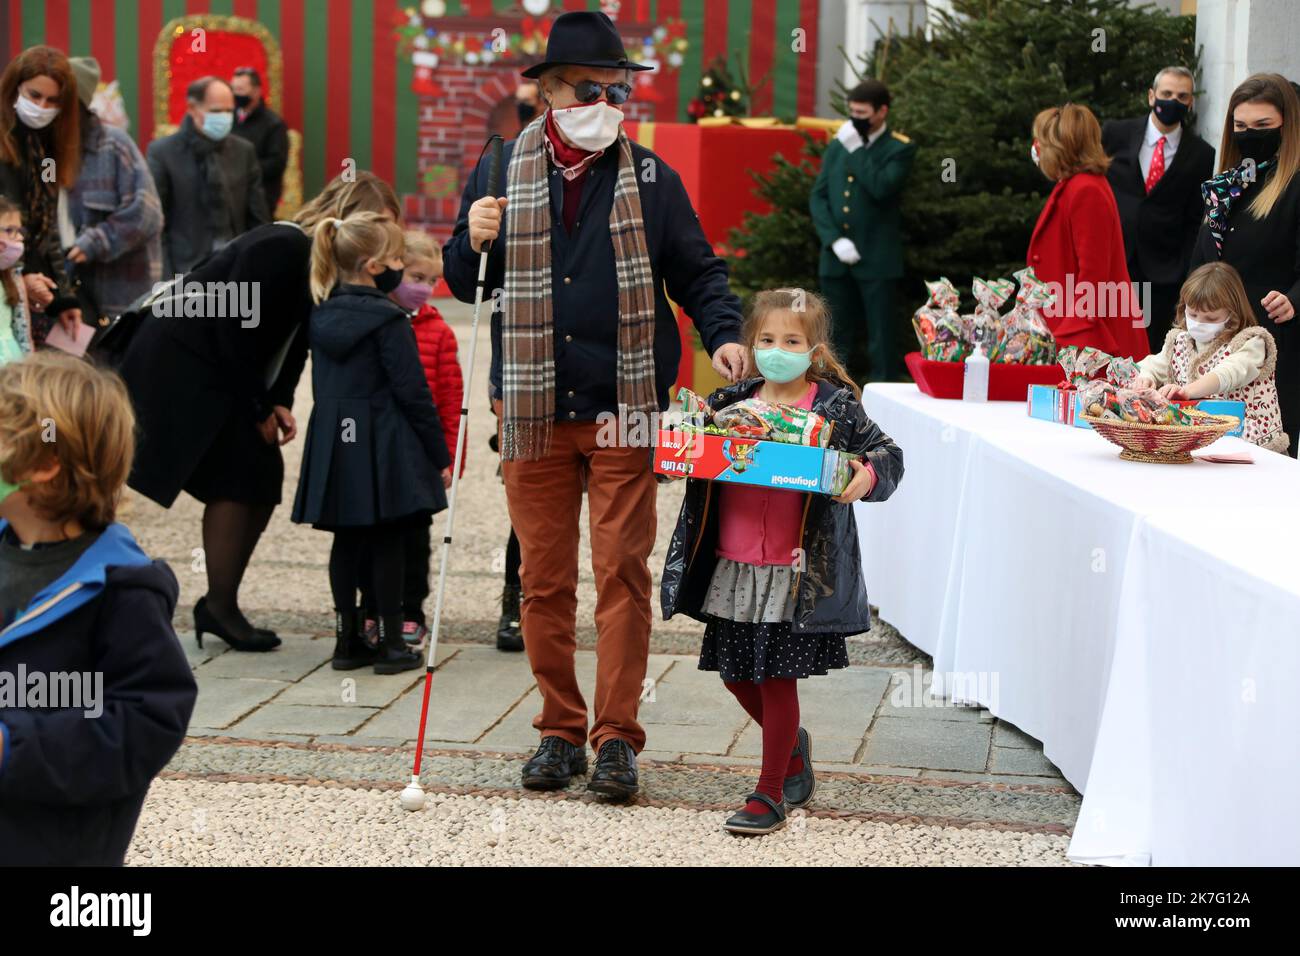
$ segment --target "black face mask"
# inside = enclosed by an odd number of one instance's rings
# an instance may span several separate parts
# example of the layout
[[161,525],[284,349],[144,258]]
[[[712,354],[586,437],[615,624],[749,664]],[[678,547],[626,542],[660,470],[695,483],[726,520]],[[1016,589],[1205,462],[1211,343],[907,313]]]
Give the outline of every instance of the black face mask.
[[1159,121],[1168,126],[1180,124],[1189,111],[1187,105],[1176,99],[1156,99],[1153,109]]
[[535,105],[522,101],[517,101],[516,105],[518,118],[521,124],[527,124],[533,120],[537,114],[537,109]]
[[374,276],[375,285],[377,289],[385,294],[391,293],[398,288],[401,283],[404,273],[404,269],[394,269],[390,267],[385,267],[384,271]]
[[872,131],[871,126],[871,120],[864,118],[855,118],[851,117],[851,121],[855,129],[864,140],[868,138]]
[[1233,140],[1243,159],[1249,159],[1258,164],[1274,157],[1280,148],[1281,138],[1281,126],[1268,129],[1250,129],[1233,132]]
[[238,109],[245,110],[250,106],[252,99],[250,95],[240,95],[236,94],[234,97],[235,104]]

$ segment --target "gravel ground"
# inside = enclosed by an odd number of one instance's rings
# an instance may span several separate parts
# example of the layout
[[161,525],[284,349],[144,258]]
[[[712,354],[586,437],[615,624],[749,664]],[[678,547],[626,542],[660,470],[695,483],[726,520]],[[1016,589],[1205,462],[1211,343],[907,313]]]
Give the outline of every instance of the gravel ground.
[[816,818],[796,812],[784,830],[762,838],[736,838],[720,829],[727,812],[674,808],[612,806],[575,800],[543,800],[432,793],[423,811],[409,814],[398,807],[396,792],[269,783],[213,783],[204,781],[158,780],[154,784],[127,860],[128,865],[643,865],[847,865],[1064,865],[1068,838],[1063,835]]

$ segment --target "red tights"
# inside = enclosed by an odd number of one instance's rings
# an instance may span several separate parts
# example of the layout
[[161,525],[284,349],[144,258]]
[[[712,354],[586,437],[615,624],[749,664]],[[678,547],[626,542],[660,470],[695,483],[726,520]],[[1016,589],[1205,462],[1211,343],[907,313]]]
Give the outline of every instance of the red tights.
[[[799,704],[796,678],[767,678],[760,682],[724,682],[724,686],[733,694],[744,709],[762,729],[762,767],[756,790],[779,802],[782,798],[784,778],[799,773],[803,768],[802,757],[793,753],[799,724]],[[768,807],[756,801],[750,801],[745,808],[754,813],[766,812]]]

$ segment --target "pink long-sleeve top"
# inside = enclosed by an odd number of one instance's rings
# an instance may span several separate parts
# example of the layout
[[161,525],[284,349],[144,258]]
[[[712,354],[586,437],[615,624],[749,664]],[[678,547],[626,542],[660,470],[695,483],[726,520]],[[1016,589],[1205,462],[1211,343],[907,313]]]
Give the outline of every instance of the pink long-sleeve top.
[[[801,546],[800,534],[805,495],[797,492],[723,482],[719,490],[719,541],[716,551],[718,557],[754,565],[791,565],[795,560],[794,551]],[[811,409],[818,383],[812,382],[802,399],[795,403],[796,407]]]

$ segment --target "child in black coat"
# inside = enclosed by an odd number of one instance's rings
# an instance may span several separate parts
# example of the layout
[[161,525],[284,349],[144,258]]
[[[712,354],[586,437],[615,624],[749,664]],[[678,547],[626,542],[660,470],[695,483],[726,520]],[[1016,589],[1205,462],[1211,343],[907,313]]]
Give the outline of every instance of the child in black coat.
[[[314,232],[310,286],[315,306],[308,325],[314,397],[292,520],[335,532],[330,559],[330,583],[336,615],[335,669],[346,670],[372,665],[377,674],[396,673],[418,667],[423,658],[405,647],[402,634],[403,539],[407,526],[445,508],[451,460],[408,316],[388,295],[402,279],[403,235],[392,221],[376,213],[358,213],[345,219],[326,219]],[[373,648],[365,641],[356,604],[361,580],[370,581],[379,614],[379,645]]]
[[179,591],[176,578],[165,563],[151,560],[113,516],[132,461],[134,418],[126,390],[117,376],[60,353],[45,351],[0,368],[0,865],[122,865],[152,778],[168,763],[184,738],[198,689],[170,622]]
[[852,502],[888,500],[903,475],[903,452],[865,413],[858,390],[831,349],[829,308],[820,296],[797,288],[757,292],[744,328],[744,338],[760,376],[719,389],[707,401],[714,413],[749,398],[804,408],[823,418],[830,427],[829,447],[855,455],[851,482],[835,497],[792,490],[689,479],[662,578],[661,591],[664,619],[681,612],[706,624],[699,669],[719,671],[725,687],[762,729],[762,767],[757,785],[743,808],[723,824],[728,831],[745,835],[764,834],[784,826],[788,809],[808,805],[815,791],[811,736],[801,724],[797,681],[849,666],[846,636],[869,631],[871,622]]

